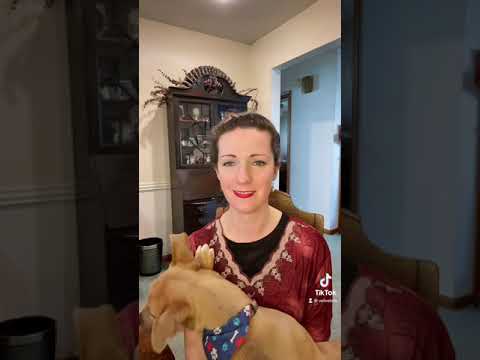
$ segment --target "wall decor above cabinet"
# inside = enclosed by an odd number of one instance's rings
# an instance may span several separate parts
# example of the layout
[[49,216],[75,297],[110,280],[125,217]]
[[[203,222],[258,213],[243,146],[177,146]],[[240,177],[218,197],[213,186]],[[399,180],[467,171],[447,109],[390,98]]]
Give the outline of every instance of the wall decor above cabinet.
[[223,82],[226,82],[233,93],[245,96],[251,96],[247,106],[249,111],[256,111],[258,107],[258,101],[256,100],[257,88],[250,88],[238,91],[236,89],[235,84],[230,77],[221,70],[213,66],[199,66],[188,72],[184,69],[185,77],[182,79],[176,80],[166,74],[162,70],[158,70],[161,74],[172,86],[165,86],[155,79],[154,89],[150,92],[150,98],[144,104],[144,108],[150,105],[154,105],[160,107],[168,102],[169,95],[173,89],[188,89],[197,90],[197,95],[211,97],[222,96],[225,90]]

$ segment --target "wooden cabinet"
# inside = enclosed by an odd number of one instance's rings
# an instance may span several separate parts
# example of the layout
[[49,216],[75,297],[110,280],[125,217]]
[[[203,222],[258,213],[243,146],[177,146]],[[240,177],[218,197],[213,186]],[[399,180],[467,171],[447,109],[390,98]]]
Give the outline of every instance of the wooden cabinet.
[[74,140],[75,177],[77,191],[76,212],[78,252],[79,256],[80,306],[96,306],[107,303],[113,304],[119,309],[138,296],[138,260],[134,238],[138,235],[138,104],[137,95],[138,89],[138,15],[136,21],[134,16],[138,11],[138,0],[116,1],[70,0],[66,2],[70,67],[71,114]]
[[[173,233],[186,232],[190,234],[213,219],[215,214],[215,208],[224,202],[220,187],[211,163],[210,148],[210,133],[213,127],[232,113],[244,112],[251,97],[238,94],[226,79],[205,75],[199,77],[190,88],[170,87],[168,98],[168,129],[170,160],[170,171],[172,190],[172,207]],[[207,85],[212,81],[216,81],[218,86],[213,90]]]
[[138,1],[131,0],[119,2],[111,0],[84,1],[86,28],[90,30],[87,32],[86,41],[89,56],[87,76],[89,84],[90,132],[90,151],[97,153],[133,153],[138,152],[138,24],[135,30],[135,17],[138,12]]

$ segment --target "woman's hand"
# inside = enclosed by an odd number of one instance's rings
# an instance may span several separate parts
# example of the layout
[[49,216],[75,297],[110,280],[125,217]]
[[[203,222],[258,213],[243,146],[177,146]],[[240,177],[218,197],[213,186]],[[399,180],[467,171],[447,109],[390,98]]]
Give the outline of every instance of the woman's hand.
[[184,340],[185,356],[185,360],[207,360],[204,350],[202,342],[202,338],[200,333],[190,330],[184,329]]

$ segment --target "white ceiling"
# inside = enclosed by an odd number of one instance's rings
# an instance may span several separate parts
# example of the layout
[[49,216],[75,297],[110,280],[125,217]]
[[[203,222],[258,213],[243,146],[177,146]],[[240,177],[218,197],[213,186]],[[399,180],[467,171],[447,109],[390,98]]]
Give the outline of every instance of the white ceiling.
[[140,16],[149,19],[219,37],[241,42],[250,45],[263,36],[267,34],[301,12],[317,0],[140,0]]

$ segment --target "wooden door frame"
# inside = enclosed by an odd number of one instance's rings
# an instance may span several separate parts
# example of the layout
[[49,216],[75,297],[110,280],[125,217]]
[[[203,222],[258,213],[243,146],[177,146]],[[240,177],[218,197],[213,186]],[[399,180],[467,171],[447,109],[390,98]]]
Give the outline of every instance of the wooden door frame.
[[[475,188],[476,186],[476,196],[475,235],[474,268],[474,297],[473,301],[476,307],[480,306],[480,133],[477,133],[477,149],[476,153],[477,157],[476,164],[477,168],[476,181]],[[473,71],[474,73],[474,89],[473,90],[477,98],[477,116],[479,124],[480,122],[480,49],[475,50],[473,55],[474,67]]]
[[[342,18],[341,34],[342,40],[341,51],[342,61],[341,70],[342,74],[341,89],[342,94],[340,135],[341,143],[341,177],[348,176],[347,183],[340,181],[340,208],[358,214],[358,146],[359,110],[359,55],[360,33],[362,0],[348,0],[342,2],[341,14]],[[341,196],[347,192],[351,195],[349,200],[341,201],[345,198]],[[350,79],[346,78],[345,73],[349,73]]]
[[[292,110],[292,95],[290,90],[286,91],[281,94],[280,104],[283,100],[287,99],[288,103],[288,128],[287,143],[288,141],[287,148],[287,171],[286,188],[286,192],[290,194],[290,177],[291,165],[290,167],[291,159],[291,126],[292,118],[291,120]],[[281,130],[281,124],[280,126],[280,132]]]

